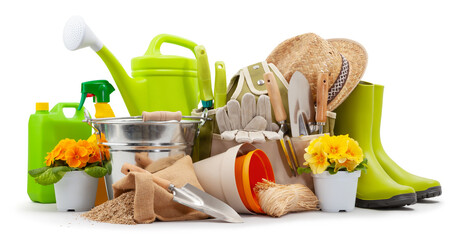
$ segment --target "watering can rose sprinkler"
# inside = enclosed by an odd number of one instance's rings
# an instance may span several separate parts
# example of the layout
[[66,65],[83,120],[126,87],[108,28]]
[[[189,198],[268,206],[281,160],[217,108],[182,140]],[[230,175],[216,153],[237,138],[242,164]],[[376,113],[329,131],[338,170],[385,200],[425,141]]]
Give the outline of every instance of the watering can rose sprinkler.
[[155,37],[150,43],[149,47],[144,55],[139,57],[133,58],[131,62],[132,72],[132,77],[129,76],[116,58],[98,38],[79,16],[73,16],[66,23],[63,36],[65,46],[72,51],[90,46],[100,57],[108,68],[119,90],[130,115],[133,116],[141,115],[143,111],[151,112],[156,111],[180,111],[185,115],[190,115],[192,110],[198,107],[200,96],[199,86],[197,72],[197,60],[179,56],[163,55],[160,52],[161,45],[165,42],[181,46],[190,49],[197,58],[196,50],[197,44],[184,38],[166,34],[162,34]]

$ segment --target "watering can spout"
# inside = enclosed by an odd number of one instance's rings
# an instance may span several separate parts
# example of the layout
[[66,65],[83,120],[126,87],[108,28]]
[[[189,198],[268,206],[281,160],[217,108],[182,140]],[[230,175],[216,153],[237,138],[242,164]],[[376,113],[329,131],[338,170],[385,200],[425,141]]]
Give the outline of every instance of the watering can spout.
[[130,106],[134,105],[132,99],[132,94],[130,94],[131,89],[128,89],[131,87],[133,80],[126,72],[122,66],[112,53],[108,49],[97,37],[87,24],[85,22],[83,18],[79,16],[72,16],[67,22],[64,29],[63,36],[64,43],[67,49],[72,51],[88,47],[95,51],[104,62],[108,68],[122,96],[130,114],[132,114]]
[[129,91],[128,88],[131,84],[128,84],[134,80],[128,75],[123,67],[113,54],[109,50],[106,46],[104,46],[97,52],[96,52],[103,61],[107,67],[111,74],[125,102],[126,106],[129,106],[133,103],[131,98],[131,94],[128,94]]

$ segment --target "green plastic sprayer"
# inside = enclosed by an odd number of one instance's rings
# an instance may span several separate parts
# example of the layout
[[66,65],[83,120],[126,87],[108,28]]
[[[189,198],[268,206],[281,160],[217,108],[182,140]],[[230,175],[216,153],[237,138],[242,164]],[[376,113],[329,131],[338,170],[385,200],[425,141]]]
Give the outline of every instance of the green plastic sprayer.
[[91,47],[100,57],[104,62],[108,68],[119,90],[129,112],[131,116],[141,115],[143,111],[181,111],[183,115],[190,115],[192,110],[198,107],[200,95],[197,73],[197,60],[180,56],[162,55],[160,49],[163,43],[168,43],[173,44],[187,48],[195,54],[196,43],[180,37],[166,34],[162,34],[155,37],[150,43],[149,47],[143,56],[136,57],[131,60],[132,77],[129,76],[116,58],[100,40],[94,34],[81,17],[75,16],[69,19],[64,30],[64,44],[71,51],[87,47]]

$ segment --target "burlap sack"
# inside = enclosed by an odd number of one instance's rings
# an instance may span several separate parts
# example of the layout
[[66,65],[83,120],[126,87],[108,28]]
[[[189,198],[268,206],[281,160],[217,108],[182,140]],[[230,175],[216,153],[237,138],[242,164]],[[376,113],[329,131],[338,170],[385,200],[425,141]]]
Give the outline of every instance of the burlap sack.
[[[157,219],[163,221],[195,220],[208,218],[210,216],[180,204],[173,201],[173,194],[156,184],[153,180],[152,176],[156,176],[168,180],[177,187],[183,187],[186,183],[190,183],[201,190],[203,190],[196,177],[190,156],[186,156],[178,160],[171,158],[164,159],[160,162],[160,166],[158,170],[152,174],[146,173],[131,172],[119,181],[113,184],[114,196],[115,198],[128,191],[135,191],[134,202],[134,220],[138,223],[149,223],[153,222]],[[159,169],[166,165],[166,162],[170,162],[170,165],[162,169]],[[154,169],[152,166],[148,165],[146,169]],[[155,161],[150,164],[154,165]]]

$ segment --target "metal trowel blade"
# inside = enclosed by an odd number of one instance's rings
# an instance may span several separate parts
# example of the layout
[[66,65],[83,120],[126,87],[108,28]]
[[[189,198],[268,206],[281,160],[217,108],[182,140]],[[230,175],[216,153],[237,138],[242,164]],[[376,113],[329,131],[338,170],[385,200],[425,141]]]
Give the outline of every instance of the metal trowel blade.
[[174,201],[191,208],[207,214],[213,217],[218,220],[234,223],[241,223],[244,221],[237,212],[232,208],[228,205],[222,201],[218,199],[190,184],[187,184],[181,188],[174,187],[173,189],[170,189],[174,195],[173,199]]

